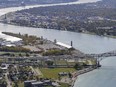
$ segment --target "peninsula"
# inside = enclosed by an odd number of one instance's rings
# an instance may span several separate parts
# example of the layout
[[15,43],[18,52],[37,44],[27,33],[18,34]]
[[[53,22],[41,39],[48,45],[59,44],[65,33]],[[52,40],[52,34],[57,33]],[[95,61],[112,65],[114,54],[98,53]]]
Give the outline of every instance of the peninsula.
[[[52,41],[42,38],[44,37],[38,37],[26,34],[23,35],[19,33],[18,34],[9,32],[1,32],[4,34],[19,38],[20,38],[20,41],[14,42],[6,41],[1,39],[0,44],[1,45],[0,50],[1,54],[0,52],[1,67],[0,69],[2,74],[7,73],[5,77],[6,78],[8,79],[7,84],[8,85],[10,85],[10,87],[18,85],[18,87],[28,87],[25,85],[29,85],[29,81],[31,84],[32,85],[43,85],[46,87],[51,86],[49,87],[56,86],[65,87],[69,87],[74,84],[73,82],[75,81],[77,76],[84,73],[88,72],[96,68],[97,68],[96,61],[96,59],[89,57],[85,56],[85,54],[73,48],[73,43],[71,40],[71,45],[67,45],[63,43],[59,42],[55,39],[53,43]],[[1,80],[5,81],[4,77],[2,75],[1,77],[2,78]],[[47,80],[47,84],[46,82]]]

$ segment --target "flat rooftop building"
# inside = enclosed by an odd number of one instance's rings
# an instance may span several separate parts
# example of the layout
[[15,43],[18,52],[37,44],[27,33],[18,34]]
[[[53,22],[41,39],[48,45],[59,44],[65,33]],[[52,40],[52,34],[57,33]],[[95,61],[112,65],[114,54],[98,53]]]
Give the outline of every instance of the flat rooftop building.
[[39,81],[37,82],[35,82],[31,83],[31,87],[43,87],[44,85],[44,83]]
[[65,44],[61,42],[56,42],[56,44],[64,47],[69,49],[73,47],[72,46]]
[[31,83],[34,82],[36,82],[36,80],[31,80],[27,81],[24,81],[24,87],[31,87]]

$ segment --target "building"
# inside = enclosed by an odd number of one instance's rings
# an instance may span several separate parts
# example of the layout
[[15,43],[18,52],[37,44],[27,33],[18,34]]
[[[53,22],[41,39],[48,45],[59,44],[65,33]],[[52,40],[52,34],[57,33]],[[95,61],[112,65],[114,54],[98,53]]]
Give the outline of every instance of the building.
[[43,87],[44,86],[44,82],[43,82],[37,81],[39,82],[35,82],[31,83],[31,87]]
[[56,42],[56,44],[69,49],[74,48],[72,46],[65,44],[61,42]]
[[52,86],[52,82],[49,80],[35,81],[37,80],[32,80],[28,81],[25,81],[24,83],[24,87],[39,87]]
[[7,64],[2,64],[0,67],[0,68],[5,74],[7,72],[8,66]]
[[34,82],[36,82],[36,80],[32,80],[28,81],[24,81],[24,87],[31,87],[31,83]]

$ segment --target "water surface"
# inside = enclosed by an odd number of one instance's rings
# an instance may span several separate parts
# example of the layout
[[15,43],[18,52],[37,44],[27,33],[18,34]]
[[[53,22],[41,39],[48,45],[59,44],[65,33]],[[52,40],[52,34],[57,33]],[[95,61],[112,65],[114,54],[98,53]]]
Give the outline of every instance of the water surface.
[[[105,37],[103,37],[95,35],[91,35],[87,34],[77,33],[66,31],[62,31],[49,29],[35,28],[24,27],[11,25],[5,24],[1,24],[0,22],[0,32],[6,31],[4,32],[9,32],[20,33],[18,32],[25,34],[27,33],[31,35],[42,36],[45,38],[52,40],[57,39],[57,40],[67,44],[70,44],[70,41],[73,41],[73,46],[78,49],[86,53],[101,53],[110,51],[115,50],[116,50],[116,39]],[[77,81],[76,82],[74,87],[116,87],[116,57],[110,57],[101,61],[102,66],[101,68],[88,73],[82,75],[78,77]],[[10,8],[2,9],[0,10],[0,14],[2,15],[8,12],[13,11],[24,9],[25,8],[19,7],[13,7],[15,8]],[[80,0],[79,2],[83,2],[89,3],[87,2],[91,1],[97,1],[95,0]],[[71,4],[77,4],[78,2],[76,2],[74,3],[74,2]],[[0,33],[0,37],[2,36]],[[61,3],[60,5],[62,5]],[[49,6],[48,4],[47,6]]]

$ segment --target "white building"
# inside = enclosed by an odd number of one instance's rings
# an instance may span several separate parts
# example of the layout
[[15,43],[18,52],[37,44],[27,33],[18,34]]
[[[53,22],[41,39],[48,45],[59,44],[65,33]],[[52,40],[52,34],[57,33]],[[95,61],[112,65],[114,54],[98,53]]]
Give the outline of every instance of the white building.
[[61,42],[56,42],[56,44],[64,47],[69,49],[74,47],[71,46],[66,44],[65,44]]

